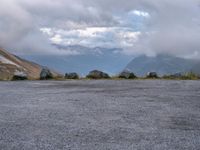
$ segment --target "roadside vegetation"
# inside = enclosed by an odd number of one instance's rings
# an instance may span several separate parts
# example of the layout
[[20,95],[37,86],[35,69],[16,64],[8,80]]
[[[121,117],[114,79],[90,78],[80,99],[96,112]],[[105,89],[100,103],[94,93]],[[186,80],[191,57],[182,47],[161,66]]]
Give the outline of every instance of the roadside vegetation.
[[190,73],[186,73],[184,74],[179,76],[171,75],[166,75],[162,77],[163,79],[176,80],[199,80],[200,78],[200,76],[192,72],[188,72]]
[[[55,80],[59,81],[68,80],[99,80],[103,79],[112,80],[157,80],[155,79],[164,80],[200,80],[200,75],[198,75],[192,72],[184,73],[185,74],[177,73],[178,74],[160,76],[155,72],[148,72],[145,77],[141,77],[137,76],[132,72],[126,71],[124,71],[116,75],[111,76],[108,74],[104,72],[98,70],[94,70],[88,73],[89,74],[84,77],[81,77],[78,73],[72,72],[74,73],[66,73],[65,76],[59,76],[53,77],[52,73],[48,70],[47,69],[43,69],[41,72],[40,77],[38,80]],[[27,76],[23,74],[16,74],[12,77],[14,78],[9,78],[2,80],[5,81],[11,81],[30,80],[32,79],[27,78]],[[2,81],[1,79],[0,81]]]

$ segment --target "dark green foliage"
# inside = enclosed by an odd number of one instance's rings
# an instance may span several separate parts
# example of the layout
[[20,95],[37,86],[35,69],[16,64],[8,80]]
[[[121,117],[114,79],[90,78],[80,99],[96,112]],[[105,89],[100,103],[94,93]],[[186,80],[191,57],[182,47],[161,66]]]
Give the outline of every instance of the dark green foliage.
[[190,80],[195,80],[200,78],[195,74],[196,73],[190,72],[188,73],[187,73],[181,77],[181,79]]
[[86,77],[90,79],[109,79],[110,77],[108,74],[101,71],[95,70],[94,70],[90,72]]
[[148,72],[146,78],[158,78],[158,76],[156,72]]
[[43,68],[40,74],[40,80],[46,80],[54,78],[53,77],[53,76],[50,70],[46,68]]
[[65,79],[79,79],[79,75],[76,73],[66,73],[65,75]]
[[170,79],[185,80],[195,80],[200,79],[200,77],[196,74],[192,72],[187,73],[183,74],[168,75],[163,76],[164,79]]
[[124,71],[120,73],[118,77],[124,79],[133,79],[137,78],[134,73],[128,71]]

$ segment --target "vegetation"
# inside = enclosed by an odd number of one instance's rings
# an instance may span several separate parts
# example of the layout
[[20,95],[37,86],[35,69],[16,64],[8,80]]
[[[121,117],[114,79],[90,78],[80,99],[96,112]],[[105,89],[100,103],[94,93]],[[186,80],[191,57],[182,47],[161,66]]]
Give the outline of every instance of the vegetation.
[[163,76],[163,79],[176,80],[196,80],[200,79],[200,76],[199,76],[196,74],[192,72],[188,72],[190,73],[186,73],[182,75],[177,76],[175,75],[167,75]]
[[76,73],[66,73],[65,75],[65,79],[79,79],[79,75]]
[[132,72],[126,71],[121,72],[118,76],[118,78],[125,79],[134,79],[138,77]]
[[94,70],[90,72],[89,73],[86,77],[86,78],[91,79],[110,79],[110,76],[106,73],[98,70]]
[[53,79],[53,75],[49,69],[45,68],[43,68],[40,74],[40,80],[46,80]]
[[158,79],[159,78],[156,72],[148,72],[146,78],[149,79]]
[[[148,73],[146,77],[137,77],[134,73],[130,72],[123,72],[119,74],[114,76],[110,76],[106,73],[96,70],[92,71],[85,77],[78,77],[80,76],[76,73],[66,73],[65,76],[53,76],[49,70],[47,69],[43,69],[41,72],[41,77],[37,80],[49,80],[47,79],[53,80],[57,80],[61,81],[66,80],[72,80],[70,79],[77,80],[87,80],[100,79],[119,80],[154,80],[158,79],[163,80],[161,79],[168,80],[200,80],[200,75],[198,75],[192,72],[190,72],[183,74],[177,73],[179,74],[167,75],[162,76],[164,77],[160,77],[154,72],[152,72]],[[13,77],[4,79],[0,77],[0,81],[11,80],[36,80],[28,78],[25,76],[14,75]]]

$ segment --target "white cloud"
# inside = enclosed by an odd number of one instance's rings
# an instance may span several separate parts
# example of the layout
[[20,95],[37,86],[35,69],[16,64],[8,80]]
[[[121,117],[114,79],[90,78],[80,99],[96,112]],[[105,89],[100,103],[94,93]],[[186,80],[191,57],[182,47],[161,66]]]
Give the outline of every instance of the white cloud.
[[62,40],[63,42],[61,35],[57,34],[50,38],[50,40],[54,43],[58,44],[62,44]]
[[48,35],[49,36],[53,36],[53,32],[52,32],[51,28],[40,28],[40,31],[43,32],[43,33]]
[[142,11],[138,10],[133,10],[135,11],[131,11],[130,13],[138,16],[145,17],[150,17],[149,13],[147,12]]
[[99,36],[97,35],[108,31],[109,29],[110,28],[102,27],[89,27],[85,29],[79,29],[75,31],[78,32],[79,36],[82,37],[94,37]]
[[127,52],[133,55],[137,53],[144,54],[168,53],[185,57],[186,56],[192,56],[196,57],[200,56],[200,0],[189,0],[185,1],[181,0],[111,0],[58,0],[34,0],[30,1],[26,0],[1,0],[0,11],[0,46],[10,49],[14,52],[29,53],[37,53],[42,52],[47,54],[55,51],[55,54],[64,52],[52,47],[51,42],[55,43],[59,43],[67,45],[75,45],[80,44],[89,46],[118,47],[122,47]]
[[117,27],[87,27],[89,28],[82,29],[70,30],[56,29],[52,29],[42,28],[41,30],[44,34],[48,35],[52,43],[64,45],[80,45],[90,47],[104,47],[106,46],[112,48],[121,47],[119,48],[124,48],[133,46],[134,44],[138,39],[138,37],[141,33],[137,31],[138,32],[133,31],[131,28]]

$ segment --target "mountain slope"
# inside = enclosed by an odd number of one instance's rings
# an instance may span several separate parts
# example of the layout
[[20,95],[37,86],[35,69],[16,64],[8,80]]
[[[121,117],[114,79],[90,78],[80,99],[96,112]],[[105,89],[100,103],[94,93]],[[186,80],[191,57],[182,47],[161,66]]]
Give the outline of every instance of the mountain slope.
[[200,62],[199,61],[181,58],[167,55],[158,55],[155,57],[149,57],[142,55],[144,56],[141,56],[137,57],[130,62],[126,67],[125,69],[128,70],[133,71],[136,75],[141,76],[145,76],[147,72],[157,72],[159,76],[172,74],[179,73],[183,73],[193,71],[198,74],[200,74],[200,73],[199,69],[197,69],[200,64]]
[[[25,74],[27,74],[28,79],[39,79],[41,71],[44,67],[32,62],[28,61],[16,56],[11,54],[5,50],[4,49],[0,49],[0,79],[3,80],[8,80],[12,79],[13,75],[17,72],[21,72]],[[52,72],[54,76],[58,76],[59,74],[53,71]]]

